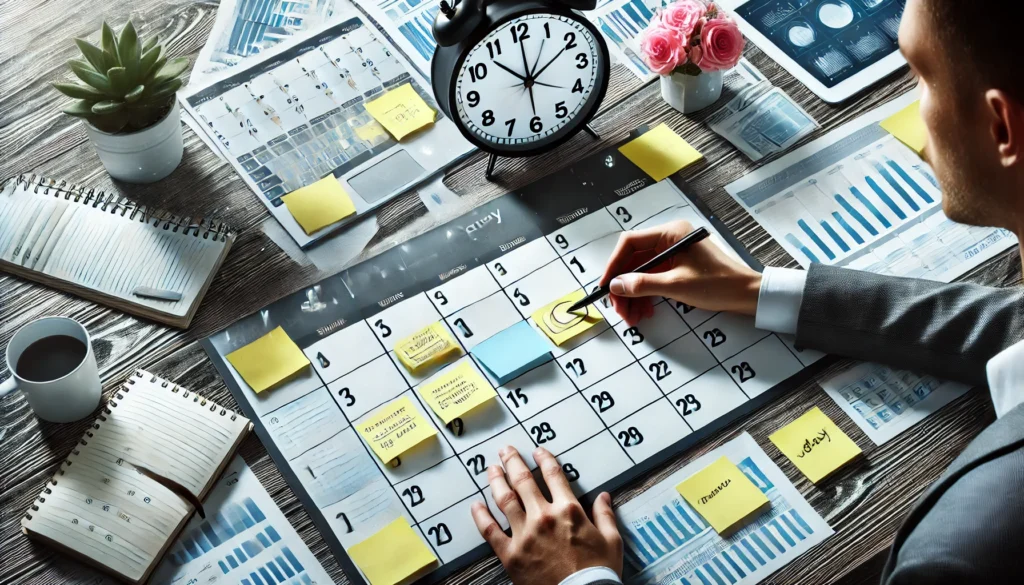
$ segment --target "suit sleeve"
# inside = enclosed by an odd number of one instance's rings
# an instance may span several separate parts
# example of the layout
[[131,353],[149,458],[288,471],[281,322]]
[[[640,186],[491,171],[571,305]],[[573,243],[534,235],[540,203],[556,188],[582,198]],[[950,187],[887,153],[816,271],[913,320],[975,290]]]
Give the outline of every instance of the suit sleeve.
[[986,384],[986,363],[999,352],[1024,338],[1024,292],[1020,289],[1000,289],[965,283],[946,284],[930,281],[884,276],[812,263],[808,273],[796,331],[797,345],[829,353],[925,372],[940,377],[976,385]]

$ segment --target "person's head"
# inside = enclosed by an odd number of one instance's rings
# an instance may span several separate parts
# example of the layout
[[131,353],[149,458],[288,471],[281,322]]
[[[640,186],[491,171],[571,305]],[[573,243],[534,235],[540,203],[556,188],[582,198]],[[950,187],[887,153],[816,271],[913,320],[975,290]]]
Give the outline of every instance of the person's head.
[[899,33],[900,48],[920,82],[922,116],[930,134],[926,157],[934,168],[944,192],[943,209],[951,219],[965,223],[1003,227],[1021,233],[1024,229],[1024,46],[1024,2],[1013,0],[990,2],[966,0],[908,0]]

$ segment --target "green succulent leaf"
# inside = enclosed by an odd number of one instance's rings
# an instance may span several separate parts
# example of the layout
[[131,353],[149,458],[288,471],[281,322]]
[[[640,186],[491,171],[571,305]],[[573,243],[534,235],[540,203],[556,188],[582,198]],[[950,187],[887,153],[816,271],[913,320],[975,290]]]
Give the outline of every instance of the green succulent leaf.
[[75,117],[89,118],[94,116],[92,109],[96,102],[86,100],[82,100],[76,102],[63,110],[64,113]]
[[107,100],[96,103],[92,106],[92,113],[99,115],[106,115],[115,113],[121,111],[125,106],[123,101]]
[[159,39],[159,35],[154,35],[148,39],[144,44],[142,48],[142,52],[144,53],[148,51],[157,45]]
[[138,41],[137,33],[132,22],[129,20],[122,30],[118,42],[118,53],[120,57],[121,64],[127,71],[129,76],[134,76],[139,69],[141,50]]
[[137,101],[142,95],[145,89],[145,85],[138,85],[124,96],[125,101],[128,103],[133,103]]
[[123,96],[130,88],[130,80],[127,71],[125,67],[112,67],[107,72],[107,76],[114,91]]
[[78,99],[83,99],[95,101],[100,101],[108,98],[105,94],[91,87],[75,83],[52,83],[53,87],[62,93],[70,97]]
[[141,58],[138,79],[143,80],[150,78],[151,74],[156,72],[158,70],[154,67],[160,60],[160,56],[162,52],[162,47],[158,45],[145,51]]
[[83,39],[75,39],[75,42],[81,52],[96,71],[105,71],[114,64],[108,63],[107,58],[102,49],[94,45]]
[[154,80],[158,84],[176,78],[183,73],[190,63],[187,57],[179,57],[169,61],[162,67]]
[[68,62],[70,67],[77,77],[87,84],[102,92],[109,94],[113,91],[111,84],[107,77],[94,69],[85,61],[76,59]]
[[101,31],[101,45],[104,51],[108,56],[113,58],[113,62],[110,66],[120,65],[121,63],[118,53],[116,39],[112,28],[104,21]]
[[148,72],[142,78],[143,84],[152,85],[158,73],[167,61],[167,57],[160,57],[150,68]]
[[181,79],[175,78],[158,85],[152,94],[150,94],[149,99],[151,102],[164,99],[174,94],[181,87],[183,83]]

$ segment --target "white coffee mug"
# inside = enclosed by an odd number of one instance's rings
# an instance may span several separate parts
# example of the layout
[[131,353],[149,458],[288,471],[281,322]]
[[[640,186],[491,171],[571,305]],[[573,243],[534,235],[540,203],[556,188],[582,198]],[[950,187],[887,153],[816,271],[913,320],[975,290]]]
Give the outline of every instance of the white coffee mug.
[[[88,331],[78,321],[63,317],[45,317],[32,322],[19,329],[12,338],[6,350],[6,361],[12,377],[0,383],[0,398],[20,388],[36,415],[45,421],[61,423],[76,421],[89,416],[97,407],[101,398],[101,385],[95,356]],[[61,335],[73,337],[86,345],[86,355],[80,364],[65,376],[45,382],[40,382],[23,379],[18,375],[16,366],[24,351],[35,342],[48,337]]]

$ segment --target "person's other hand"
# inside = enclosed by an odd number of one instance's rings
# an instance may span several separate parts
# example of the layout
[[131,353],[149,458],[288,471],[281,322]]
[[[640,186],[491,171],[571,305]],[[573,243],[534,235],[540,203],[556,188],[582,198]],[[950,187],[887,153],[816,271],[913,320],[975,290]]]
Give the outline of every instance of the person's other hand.
[[729,256],[707,238],[662,263],[649,273],[643,274],[629,272],[671,246],[695,229],[688,221],[678,221],[644,230],[623,232],[612,254],[599,285],[610,284],[611,301],[617,313],[631,326],[653,314],[653,297],[666,297],[704,310],[733,312],[752,316],[756,313],[761,274]]
[[494,500],[508,520],[512,533],[511,538],[504,532],[483,503],[477,501],[471,509],[478,530],[493,549],[515,585],[555,585],[578,571],[592,567],[607,567],[622,577],[623,548],[608,493],[601,493],[594,503],[591,521],[573,493],[560,465],[552,454],[541,447],[534,452],[534,458],[540,468],[552,498],[550,503],[545,499],[525,462],[515,448],[509,446],[498,451],[505,469],[496,465],[488,468],[488,477]]

